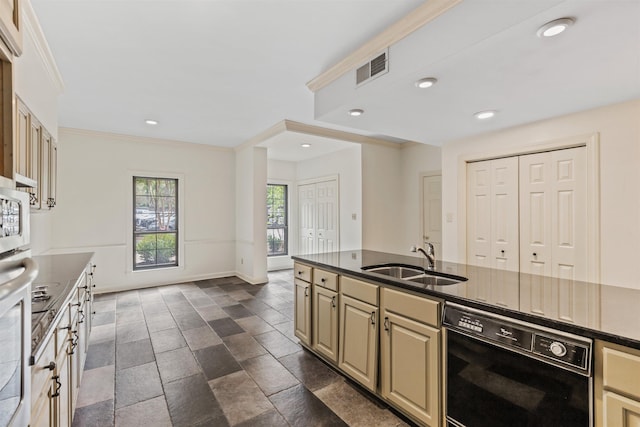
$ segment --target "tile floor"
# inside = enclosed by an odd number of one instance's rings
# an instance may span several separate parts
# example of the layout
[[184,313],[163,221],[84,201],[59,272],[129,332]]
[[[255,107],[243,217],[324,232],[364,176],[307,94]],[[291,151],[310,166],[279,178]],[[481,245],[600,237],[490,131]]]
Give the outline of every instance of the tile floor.
[[301,347],[293,333],[293,303],[292,270],[270,273],[268,284],[259,286],[249,284],[235,277],[209,280],[96,296],[94,324],[82,382],[72,427],[139,426],[274,426],[408,426],[405,422],[383,407],[367,398],[350,383]]

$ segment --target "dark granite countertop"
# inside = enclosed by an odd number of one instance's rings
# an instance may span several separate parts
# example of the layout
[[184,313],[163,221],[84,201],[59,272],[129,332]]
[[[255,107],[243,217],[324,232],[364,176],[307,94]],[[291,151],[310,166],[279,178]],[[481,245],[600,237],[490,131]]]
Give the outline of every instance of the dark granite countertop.
[[394,263],[427,267],[426,258],[363,250],[330,253],[293,256],[294,260],[318,267],[323,267],[339,273],[376,282],[382,285],[406,289],[452,302],[596,339],[604,340],[639,349],[640,343],[640,290],[609,285],[554,278],[446,262],[436,262],[435,272],[467,277],[469,281],[443,286],[424,285],[366,271],[362,267]]
[[44,255],[32,257],[39,267],[38,275],[32,286],[34,288],[39,285],[47,285],[51,298],[46,305],[46,311],[32,314],[32,339],[35,340],[32,345],[32,362],[38,358],[42,345],[48,338],[52,331],[51,325],[55,324],[63,313],[61,309],[70,299],[74,294],[77,282],[93,256],[93,253],[74,253],[70,254]]

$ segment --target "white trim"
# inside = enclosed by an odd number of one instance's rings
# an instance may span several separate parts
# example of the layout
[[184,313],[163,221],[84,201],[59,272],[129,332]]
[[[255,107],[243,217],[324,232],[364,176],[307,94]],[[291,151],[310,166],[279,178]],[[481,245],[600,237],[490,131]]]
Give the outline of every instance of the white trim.
[[481,154],[466,154],[459,156],[457,168],[458,172],[458,219],[457,223],[458,233],[458,261],[466,260],[466,247],[467,239],[466,226],[467,208],[466,203],[467,187],[466,164],[472,162],[544,152],[584,146],[586,150],[587,187],[586,191],[587,197],[587,281],[599,284],[601,271],[600,260],[600,146],[599,132],[573,136],[535,143],[521,148],[504,148]]
[[282,120],[269,128],[234,148],[236,152],[240,151],[246,148],[253,147],[281,134],[286,132],[290,132],[321,137],[360,144],[367,144],[382,145],[388,147],[400,149],[406,144],[419,143],[411,141],[406,141],[397,143],[349,132],[326,128],[322,127],[289,120]]
[[332,174],[334,175],[329,175],[321,177],[311,178],[303,180],[297,181],[296,186],[312,184],[316,183],[329,181],[334,180],[336,180],[338,184],[338,190],[339,188],[339,174]]
[[[126,253],[125,260],[125,276],[133,274],[136,275],[140,274],[160,271],[164,269],[174,269],[185,270],[185,263],[184,254],[185,250],[184,231],[184,202],[185,196],[184,192],[185,184],[185,177],[184,173],[135,170],[128,170],[128,191],[124,194],[128,194],[128,200],[127,204],[128,210],[131,214],[130,220],[126,222],[127,235],[125,238]],[[172,266],[135,270],[133,267],[134,252],[133,237],[134,239],[133,218],[134,207],[133,200],[134,196],[133,185],[133,181],[134,177],[166,178],[178,180],[178,202],[177,211],[178,225],[177,229],[178,239],[178,266]]]

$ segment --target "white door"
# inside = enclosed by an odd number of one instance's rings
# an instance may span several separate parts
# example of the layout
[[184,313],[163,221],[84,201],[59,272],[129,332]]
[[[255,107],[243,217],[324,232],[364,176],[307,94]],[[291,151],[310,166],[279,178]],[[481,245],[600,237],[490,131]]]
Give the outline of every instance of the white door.
[[315,184],[298,185],[298,195],[299,213],[298,217],[299,225],[299,239],[298,252],[302,255],[314,253],[316,252],[315,245],[315,214],[316,210],[315,203]]
[[338,250],[338,188],[336,180],[319,182],[315,184],[316,188],[316,251],[319,253],[333,252]]
[[436,257],[439,259],[442,249],[442,193],[442,177],[439,175],[435,176],[423,176],[423,211],[422,220],[423,242],[428,242],[434,245]]
[[522,214],[520,230],[522,272],[575,280],[586,280],[587,245],[586,206],[586,147],[579,147],[570,149],[520,156],[520,207]]
[[299,185],[298,189],[299,247],[298,253],[302,255],[306,254],[339,251],[339,207],[338,184],[337,179]]
[[491,267],[495,269],[514,271],[519,271],[519,251],[518,176],[518,157],[511,157],[490,161],[491,177]]
[[487,267],[491,267],[491,187],[490,189],[491,178],[490,161],[468,163],[467,168],[467,263],[474,265]]

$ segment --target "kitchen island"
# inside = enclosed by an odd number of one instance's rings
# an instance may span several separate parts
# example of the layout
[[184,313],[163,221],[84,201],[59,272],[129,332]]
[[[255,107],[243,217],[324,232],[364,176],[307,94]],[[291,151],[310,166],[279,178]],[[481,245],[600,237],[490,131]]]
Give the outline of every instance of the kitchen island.
[[[444,306],[452,303],[594,340],[593,354],[589,354],[588,365],[593,364],[595,413],[595,426],[612,426],[640,405],[640,356],[640,318],[637,314],[640,290],[511,272],[448,262],[437,262],[431,271],[425,258],[363,250],[332,253],[295,256],[295,330],[303,345],[353,380],[421,425],[432,426],[444,425],[446,409],[443,397],[447,330],[442,329],[441,319]],[[390,264],[397,266],[414,266],[433,274],[466,278],[443,285],[442,281],[408,280],[373,271]]]

